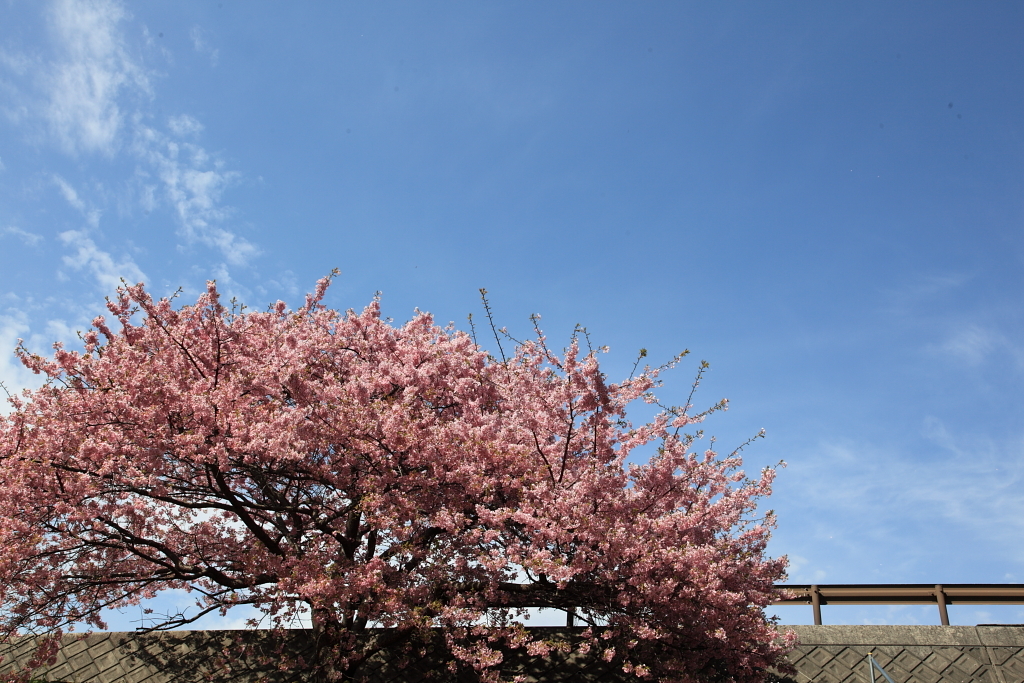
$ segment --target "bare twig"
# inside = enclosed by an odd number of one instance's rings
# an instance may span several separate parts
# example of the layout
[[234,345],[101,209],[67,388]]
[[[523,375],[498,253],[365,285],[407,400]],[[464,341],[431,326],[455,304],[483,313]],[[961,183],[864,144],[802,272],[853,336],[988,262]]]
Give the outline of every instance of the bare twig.
[[486,295],[488,291],[484,288],[480,288],[481,297],[490,326],[495,339],[496,340],[503,363],[507,363],[507,359],[504,353],[501,343],[498,331],[494,323],[492,312]]

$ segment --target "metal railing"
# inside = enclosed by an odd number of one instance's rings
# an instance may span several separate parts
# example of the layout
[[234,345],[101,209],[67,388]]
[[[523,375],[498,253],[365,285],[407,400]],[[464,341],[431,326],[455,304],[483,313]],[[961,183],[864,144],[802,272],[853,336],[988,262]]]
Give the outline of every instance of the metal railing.
[[1024,604],[1024,584],[831,584],[827,585],[775,585],[787,595],[774,601],[772,605],[810,604],[813,608],[815,625],[822,625],[821,605],[867,605],[872,604],[891,605],[914,604],[937,604],[942,625],[950,625],[946,605],[973,604]]
[[[821,605],[934,605],[938,607],[941,625],[949,625],[947,605],[1003,605],[1024,604],[1024,584],[777,584],[773,586],[780,594],[770,605],[812,605],[815,625],[822,625]],[[533,601],[529,598],[517,601],[514,606],[562,610],[566,615],[566,626],[574,627],[576,619],[576,609],[548,601]],[[529,584],[501,584],[505,589],[517,593],[527,593],[533,586]]]

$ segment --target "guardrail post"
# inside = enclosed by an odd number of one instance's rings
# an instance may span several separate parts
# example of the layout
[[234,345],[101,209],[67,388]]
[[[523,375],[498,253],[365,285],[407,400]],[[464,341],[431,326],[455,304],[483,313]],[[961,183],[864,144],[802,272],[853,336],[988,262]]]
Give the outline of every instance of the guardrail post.
[[941,624],[945,626],[949,626],[949,620],[947,610],[947,598],[942,585],[935,585],[935,595],[939,611]]
[[821,610],[821,597],[818,585],[811,585],[811,598],[815,625],[822,625]]

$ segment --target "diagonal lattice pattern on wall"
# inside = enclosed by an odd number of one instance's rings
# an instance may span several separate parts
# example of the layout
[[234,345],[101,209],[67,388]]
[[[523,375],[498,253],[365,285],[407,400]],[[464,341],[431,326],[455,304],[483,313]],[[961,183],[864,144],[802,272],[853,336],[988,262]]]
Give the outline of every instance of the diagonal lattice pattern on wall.
[[[1024,627],[803,626],[795,627],[802,644],[789,656],[797,675],[778,679],[787,683],[869,683],[866,657],[870,651],[897,683],[1024,683]],[[95,633],[84,638],[66,637],[57,664],[36,674],[37,678],[78,683],[196,683],[207,680],[248,683],[263,673],[276,683],[296,680],[296,676],[277,670],[276,648],[265,631],[244,634],[252,653],[228,669],[215,662],[233,644],[234,632],[201,631],[138,635],[131,633]],[[507,657],[503,673],[507,676],[520,674],[537,683],[610,683],[637,679],[625,675],[593,657],[555,654],[546,658],[529,657],[522,653]],[[449,680],[440,649],[427,644],[409,657],[384,654],[368,664],[367,678],[374,683],[416,683]],[[0,667],[0,673],[23,663],[31,644],[26,641]],[[297,640],[283,646],[294,653]]]
[[[868,683],[870,676],[867,661],[868,652],[899,683],[1024,683],[1024,628],[1011,627],[871,626],[860,627],[840,626],[795,627],[802,644],[788,657],[798,670],[794,683]],[[876,673],[876,681],[884,683],[884,679]]]

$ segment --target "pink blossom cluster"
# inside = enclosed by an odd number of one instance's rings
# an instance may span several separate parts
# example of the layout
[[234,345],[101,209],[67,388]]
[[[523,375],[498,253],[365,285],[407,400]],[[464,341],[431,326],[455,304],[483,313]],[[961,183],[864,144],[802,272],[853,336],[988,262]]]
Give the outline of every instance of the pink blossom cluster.
[[[770,493],[774,469],[745,479],[738,456],[695,451],[692,430],[705,416],[670,408],[637,427],[625,417],[628,403],[653,400],[659,369],[648,368],[620,384],[607,383],[594,352],[583,353],[574,339],[564,352],[551,352],[542,336],[519,345],[507,359],[493,359],[463,332],[437,326],[425,312],[398,327],[381,318],[377,300],[359,313],[331,310],[321,302],[330,280],[324,279],[296,312],[279,303],[263,313],[225,308],[213,282],[195,304],[176,308],[172,299],[154,300],[141,285],[122,288],[108,306],[113,319],[96,318],[80,353],[57,345],[51,358],[18,349],[23,363],[48,379],[43,387],[12,399],[13,410],[0,424],[0,638],[32,633],[56,637],[77,622],[102,630],[101,610],[135,605],[167,589],[185,589],[197,596],[195,612],[153,623],[168,629],[243,603],[257,607],[280,629],[311,614],[316,650],[308,665],[319,680],[357,679],[361,665],[381,648],[414,648],[428,634],[444,633],[455,670],[476,672],[484,681],[502,678],[503,647],[542,656],[554,650],[589,652],[643,679],[671,681],[760,681],[793,644],[762,614],[787,563],[764,555],[774,518],[754,515],[759,500]],[[572,639],[535,635],[514,619],[529,605],[573,611],[579,628]],[[634,463],[639,448],[658,447],[644,464]],[[43,640],[37,664],[52,656],[52,641]]]

